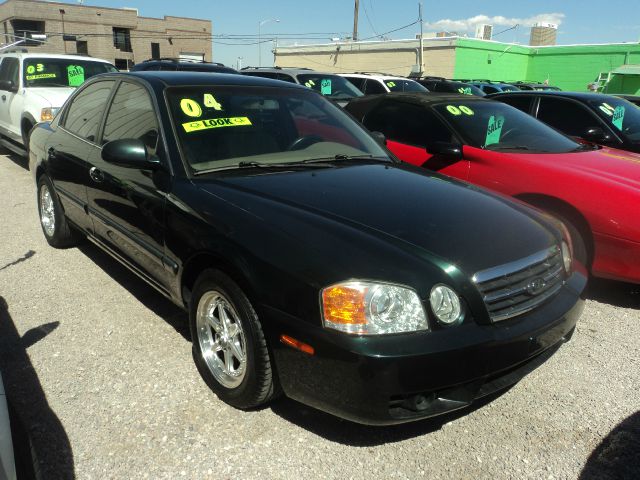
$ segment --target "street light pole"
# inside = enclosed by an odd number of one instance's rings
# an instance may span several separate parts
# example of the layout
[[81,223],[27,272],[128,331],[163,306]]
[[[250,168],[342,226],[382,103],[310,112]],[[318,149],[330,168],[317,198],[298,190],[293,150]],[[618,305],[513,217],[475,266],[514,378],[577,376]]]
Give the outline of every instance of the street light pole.
[[278,19],[266,19],[268,20],[263,20],[258,23],[258,67],[261,67],[261,26],[269,22],[274,22],[278,23],[281,21]]

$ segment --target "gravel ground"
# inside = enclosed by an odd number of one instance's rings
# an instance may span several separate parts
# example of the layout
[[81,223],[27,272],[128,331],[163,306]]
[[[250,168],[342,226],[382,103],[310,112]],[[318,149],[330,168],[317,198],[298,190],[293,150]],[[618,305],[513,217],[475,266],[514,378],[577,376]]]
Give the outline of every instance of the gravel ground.
[[43,479],[167,478],[339,478],[491,478],[580,479],[640,478],[640,286],[600,281],[591,284],[588,303],[572,341],[561,348],[550,360],[505,393],[463,414],[389,428],[365,427],[343,421],[285,399],[259,411],[239,412],[219,401],[200,378],[193,363],[185,314],[89,243],[69,250],[56,250],[47,246],[37,219],[34,183],[23,159],[12,155],[0,155],[0,363],[8,394],[32,437]]

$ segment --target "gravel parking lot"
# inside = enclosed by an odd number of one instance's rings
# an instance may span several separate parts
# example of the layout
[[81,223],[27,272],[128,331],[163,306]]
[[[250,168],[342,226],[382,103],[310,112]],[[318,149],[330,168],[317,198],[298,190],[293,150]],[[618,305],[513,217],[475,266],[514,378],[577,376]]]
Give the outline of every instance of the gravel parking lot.
[[30,434],[45,479],[164,478],[484,478],[587,479],[640,478],[640,286],[604,281],[591,282],[587,305],[572,341],[561,348],[549,361],[502,395],[461,414],[389,428],[365,427],[340,420],[284,398],[259,411],[237,411],[218,400],[200,378],[193,363],[185,314],[90,243],[69,250],[56,250],[47,246],[37,219],[34,182],[24,160],[14,155],[0,155],[0,364],[9,397]]

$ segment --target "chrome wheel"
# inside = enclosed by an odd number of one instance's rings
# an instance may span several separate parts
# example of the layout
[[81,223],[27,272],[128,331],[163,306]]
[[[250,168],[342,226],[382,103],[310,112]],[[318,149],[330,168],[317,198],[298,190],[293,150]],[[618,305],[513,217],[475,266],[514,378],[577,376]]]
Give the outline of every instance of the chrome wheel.
[[40,200],[39,204],[40,208],[40,218],[43,229],[48,237],[53,237],[55,230],[55,217],[54,202],[50,191],[47,185],[42,185],[40,192]]
[[240,385],[246,374],[246,340],[238,314],[230,301],[220,291],[212,290],[203,294],[198,304],[196,319],[197,336],[202,357],[213,376],[220,384],[227,388],[234,388]]

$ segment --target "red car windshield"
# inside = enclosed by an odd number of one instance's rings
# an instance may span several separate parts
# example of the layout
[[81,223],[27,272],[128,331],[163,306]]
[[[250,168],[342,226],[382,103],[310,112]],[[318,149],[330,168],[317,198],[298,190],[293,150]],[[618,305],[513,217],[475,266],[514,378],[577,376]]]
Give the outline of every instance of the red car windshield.
[[437,105],[433,107],[469,145],[482,149],[500,151],[512,150],[521,153],[565,153],[578,150],[581,146],[569,138],[530,116],[511,106],[495,101],[465,101],[461,99],[449,103]]

